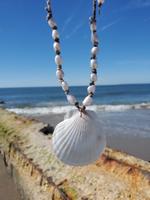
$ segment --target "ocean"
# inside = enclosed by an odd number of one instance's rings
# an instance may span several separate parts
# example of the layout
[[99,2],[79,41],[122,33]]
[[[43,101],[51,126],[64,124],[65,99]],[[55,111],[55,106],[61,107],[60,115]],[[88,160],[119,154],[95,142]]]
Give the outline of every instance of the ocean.
[[[86,109],[94,110],[97,114],[100,122],[106,135],[113,135],[117,134],[130,135],[144,137],[150,137],[150,84],[133,84],[129,85],[122,85],[100,86],[96,86],[96,91],[93,98],[93,104]],[[34,117],[49,115],[57,115],[66,113],[70,109],[76,108],[67,102],[66,96],[61,88],[61,87],[32,87],[30,88],[0,88],[0,101],[4,101],[6,104],[0,104],[0,107],[16,113],[20,115],[24,115]],[[84,98],[88,95],[86,86],[79,86],[75,87],[70,87],[69,89],[71,94],[75,96],[77,100],[81,105]]]

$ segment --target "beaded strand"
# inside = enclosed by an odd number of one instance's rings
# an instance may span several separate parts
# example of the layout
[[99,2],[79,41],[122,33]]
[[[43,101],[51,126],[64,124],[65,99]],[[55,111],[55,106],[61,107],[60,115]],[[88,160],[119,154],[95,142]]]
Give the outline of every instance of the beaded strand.
[[[51,7],[50,0],[46,0],[47,2],[48,7],[45,8],[48,13],[47,18],[46,18],[50,27],[52,28],[52,36],[54,40],[54,42],[53,46],[54,50],[57,55],[55,57],[55,63],[56,63],[58,67],[57,68],[56,75],[62,85],[62,88],[65,92],[67,99],[69,103],[75,105],[80,111],[82,114],[82,111],[86,109],[86,107],[91,105],[92,103],[92,98],[94,94],[95,90],[95,83],[97,80],[97,71],[98,63],[96,59],[96,55],[97,55],[99,51],[98,44],[99,39],[98,35],[94,34],[96,33],[97,26],[96,21],[96,0],[93,0],[93,17],[94,18],[90,17],[90,28],[92,33],[91,38],[91,40],[93,44],[93,46],[91,50],[92,58],[91,56],[90,66],[92,73],[90,76],[90,81],[91,81],[90,85],[87,89],[87,90],[89,94],[83,101],[83,107],[80,107],[79,104],[76,99],[73,95],[69,94],[68,86],[67,82],[63,80],[64,74],[64,73],[62,70],[63,59],[60,54],[60,47],[61,49],[59,38],[59,33],[57,29],[57,25],[56,21],[52,18],[52,12]],[[99,13],[100,15],[100,8],[101,6],[104,2],[104,0],[98,0]]]

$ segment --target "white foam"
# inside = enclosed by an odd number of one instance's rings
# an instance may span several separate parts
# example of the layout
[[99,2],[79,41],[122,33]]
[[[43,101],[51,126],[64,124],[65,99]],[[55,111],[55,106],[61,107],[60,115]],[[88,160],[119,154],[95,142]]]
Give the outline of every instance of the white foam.
[[75,108],[73,107],[75,106],[59,106],[55,107],[43,107],[39,108],[41,107],[29,108],[19,108],[7,109],[8,111],[13,112],[20,115],[41,115],[56,114],[60,114],[65,113],[71,109]]
[[[29,107],[23,108],[17,108],[7,109],[8,111],[13,112],[17,114],[24,115],[43,115],[56,114],[60,114],[65,113],[71,109],[75,109],[75,107],[73,106],[56,106],[54,107],[43,107],[27,108]],[[132,109],[150,109],[150,103],[140,103],[142,104],[125,105],[93,105],[88,107],[87,109],[92,110],[94,110],[96,112],[118,112],[127,110]]]

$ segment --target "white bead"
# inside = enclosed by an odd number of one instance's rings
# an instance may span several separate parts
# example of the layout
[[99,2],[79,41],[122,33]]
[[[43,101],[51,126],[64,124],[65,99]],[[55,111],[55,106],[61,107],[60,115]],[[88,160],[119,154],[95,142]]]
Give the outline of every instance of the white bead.
[[90,63],[90,67],[92,70],[97,68],[98,67],[98,63],[97,60],[93,59],[91,59]]
[[97,80],[97,75],[93,73],[90,75],[90,79],[92,82],[96,82]]
[[68,86],[67,82],[63,81],[62,84],[62,88],[64,91],[68,90]]
[[75,97],[73,95],[69,94],[68,93],[67,98],[68,102],[71,104],[75,104],[77,102]]
[[55,58],[55,63],[58,65],[62,65],[63,61],[62,57],[60,55],[56,55]]
[[61,70],[57,70],[56,73],[56,75],[58,79],[62,79],[64,76],[64,72]]
[[59,32],[57,30],[53,30],[52,33],[53,40],[54,39],[59,38]]
[[98,47],[93,47],[91,50],[91,54],[93,55],[97,55],[99,51]]
[[102,4],[106,1],[104,0],[98,0],[98,4],[102,3],[100,4]]
[[92,33],[91,38],[92,43],[98,42],[99,41],[99,37],[95,34],[93,34]]
[[90,106],[92,103],[92,98],[89,96],[88,96],[84,99],[83,104],[83,106]]
[[53,45],[53,47],[55,51],[60,50],[60,44],[57,42],[56,41]]
[[57,25],[56,21],[52,18],[50,19],[49,19],[48,23],[51,28],[52,26],[52,28]]
[[92,85],[87,88],[88,93],[92,93],[90,92],[94,93],[95,91],[95,85]]
[[90,28],[92,31],[97,29],[97,25],[98,24],[94,23],[90,25]]

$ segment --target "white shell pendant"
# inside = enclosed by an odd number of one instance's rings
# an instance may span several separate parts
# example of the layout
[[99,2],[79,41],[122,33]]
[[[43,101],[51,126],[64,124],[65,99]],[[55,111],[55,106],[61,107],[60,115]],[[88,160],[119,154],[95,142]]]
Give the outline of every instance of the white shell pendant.
[[94,111],[87,110],[82,112],[82,117],[80,117],[80,112],[77,110],[71,110],[65,115],[64,120],[56,126],[55,131],[54,131],[52,140],[53,150],[57,158],[64,163],[73,166],[82,166],[91,164],[99,159],[105,150],[106,146],[106,139],[105,135],[102,130],[96,114]]

